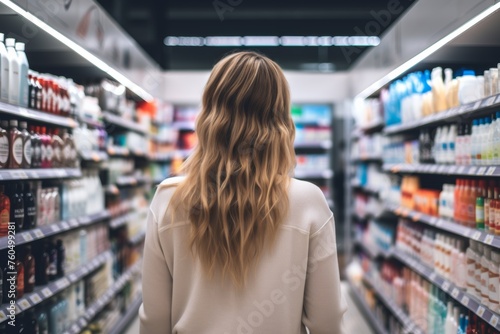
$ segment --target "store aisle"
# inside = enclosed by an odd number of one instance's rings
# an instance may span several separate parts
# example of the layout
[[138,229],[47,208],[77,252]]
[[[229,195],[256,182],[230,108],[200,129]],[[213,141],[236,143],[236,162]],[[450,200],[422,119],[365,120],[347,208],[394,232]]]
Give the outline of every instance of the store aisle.
[[[358,308],[357,309],[356,303],[352,300],[347,283],[342,283],[342,294],[346,297],[348,305],[348,311],[345,317],[345,321],[346,325],[345,332],[348,333],[371,334],[375,334],[370,328],[368,324]],[[137,317],[124,334],[139,334],[139,320]]]

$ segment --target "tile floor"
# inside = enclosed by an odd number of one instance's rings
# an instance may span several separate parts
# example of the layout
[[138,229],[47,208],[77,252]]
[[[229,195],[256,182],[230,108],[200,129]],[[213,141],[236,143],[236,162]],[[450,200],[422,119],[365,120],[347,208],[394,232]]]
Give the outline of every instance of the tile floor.
[[[346,315],[345,322],[346,325],[345,332],[351,334],[351,333],[362,334],[374,334],[374,332],[372,331],[351,297],[349,293],[349,287],[346,283],[342,283],[342,292],[346,297],[349,306],[348,311]],[[135,319],[124,334],[139,334],[139,320]]]

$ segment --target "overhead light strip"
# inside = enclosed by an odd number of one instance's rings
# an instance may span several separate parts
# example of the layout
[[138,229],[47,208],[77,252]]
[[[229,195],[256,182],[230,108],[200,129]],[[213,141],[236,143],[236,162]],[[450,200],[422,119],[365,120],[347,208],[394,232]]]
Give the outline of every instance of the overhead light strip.
[[460,35],[495,12],[500,9],[500,2],[499,2],[485,10],[452,32],[424,50],[389,73],[385,76],[375,82],[354,97],[357,99],[365,99],[398,77],[434,53]]
[[26,19],[58,40],[98,68],[103,71],[146,101],[150,102],[154,100],[154,97],[138,85],[133,82],[120,72],[116,70],[84,48],[56,30],[37,17],[21,8],[10,0],[0,0],[0,3],[2,3]]
[[167,36],[164,40],[165,46],[198,47],[205,46],[220,47],[255,46],[275,47],[279,46],[292,47],[323,46],[376,46],[380,44],[380,38],[377,36],[280,36],[210,36],[204,37],[188,36]]

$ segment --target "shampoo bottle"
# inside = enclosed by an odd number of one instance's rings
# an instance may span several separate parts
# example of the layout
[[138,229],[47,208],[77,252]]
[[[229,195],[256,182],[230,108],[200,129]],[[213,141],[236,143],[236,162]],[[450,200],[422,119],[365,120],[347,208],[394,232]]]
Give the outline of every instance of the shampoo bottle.
[[19,65],[19,99],[18,104],[22,107],[28,107],[28,102],[29,85],[28,76],[29,66],[27,58],[25,52],[25,43],[16,43],[15,46],[17,53]]

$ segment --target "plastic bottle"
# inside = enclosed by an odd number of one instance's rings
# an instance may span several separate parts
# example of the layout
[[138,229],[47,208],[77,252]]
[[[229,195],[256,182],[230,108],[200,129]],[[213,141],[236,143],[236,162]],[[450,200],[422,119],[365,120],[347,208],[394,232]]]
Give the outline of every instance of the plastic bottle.
[[457,125],[454,124],[449,127],[449,130],[447,135],[448,149],[446,163],[451,164],[455,163],[455,153],[456,155],[455,147],[455,143],[457,136]]
[[6,45],[9,58],[9,97],[8,101],[12,104],[18,105],[19,101],[19,84],[20,78],[19,69],[20,69],[18,56],[15,47],[15,39],[11,38],[6,38]]
[[499,165],[500,163],[500,111],[496,111],[496,120],[493,127],[493,138],[492,145],[493,149],[492,156],[492,161],[491,163],[495,165]]
[[475,119],[472,124],[472,129],[470,139],[470,148],[471,164],[473,165],[477,165],[478,163],[477,159],[478,151],[478,143],[479,125],[479,120]]
[[29,66],[27,58],[25,52],[25,43],[16,43],[15,46],[17,53],[19,65],[19,77],[20,75],[19,84],[19,100],[18,102],[21,107],[28,107],[29,80],[28,76]]
[[8,53],[4,43],[4,34],[0,32],[0,101],[4,102],[8,102],[9,90],[9,69],[10,63]]
[[481,301],[484,305],[488,305],[489,301],[488,285],[489,281],[489,269],[491,266],[491,248],[487,246],[484,246],[484,250],[483,255],[481,261],[481,266],[480,287],[480,291]]
[[481,160],[480,164],[483,165],[487,165],[489,161],[488,159],[489,155],[488,149],[489,151],[488,136],[490,131],[491,123],[491,118],[489,117],[485,117],[483,121],[484,123],[482,130],[480,130],[481,135],[480,140],[480,148]]
[[10,125],[9,134],[9,145],[10,143],[9,152],[9,168],[15,169],[16,168],[21,168],[22,163],[23,159],[23,138],[21,132],[17,128],[18,124],[17,120],[10,120],[9,125]]
[[488,285],[488,302],[489,308],[495,312],[498,312],[500,304],[500,293],[499,288],[500,282],[499,277],[500,271],[499,273],[500,267],[500,253],[496,250],[491,250],[491,260],[489,272]]
[[32,159],[32,137],[30,133],[28,132],[27,127],[27,122],[21,120],[20,125],[20,130],[23,143],[23,154],[21,166],[23,168],[29,168],[31,167]]
[[1,121],[0,136],[0,168],[8,168],[9,166],[9,151],[10,147],[9,142],[9,136],[7,131],[8,129],[8,122],[6,121]]
[[443,71],[441,67],[437,67],[432,70],[431,77],[432,87],[433,109],[434,113],[442,111],[447,109],[445,88],[443,80]]
[[440,192],[439,199],[438,215],[441,217],[446,217],[446,212],[447,206],[446,199],[447,201],[446,193],[447,189],[447,185],[445,184],[443,184],[442,191]]
[[32,229],[36,227],[37,223],[37,208],[36,197],[32,190],[31,182],[27,182],[24,191],[24,197],[25,219],[25,225],[26,229]]
[[471,127],[469,124],[465,124],[464,127],[464,133],[462,141],[463,149],[463,155],[462,164],[466,165],[470,165],[472,163],[471,160]]
[[474,72],[475,71],[465,70],[460,81],[459,94],[458,92],[460,104],[466,104],[477,100],[480,98],[480,94],[478,86],[478,82]]
[[16,227],[16,231],[21,231],[24,227],[24,199],[23,184],[20,182],[16,182],[9,187],[9,192],[8,194],[10,198],[11,204],[11,209],[10,216]]

